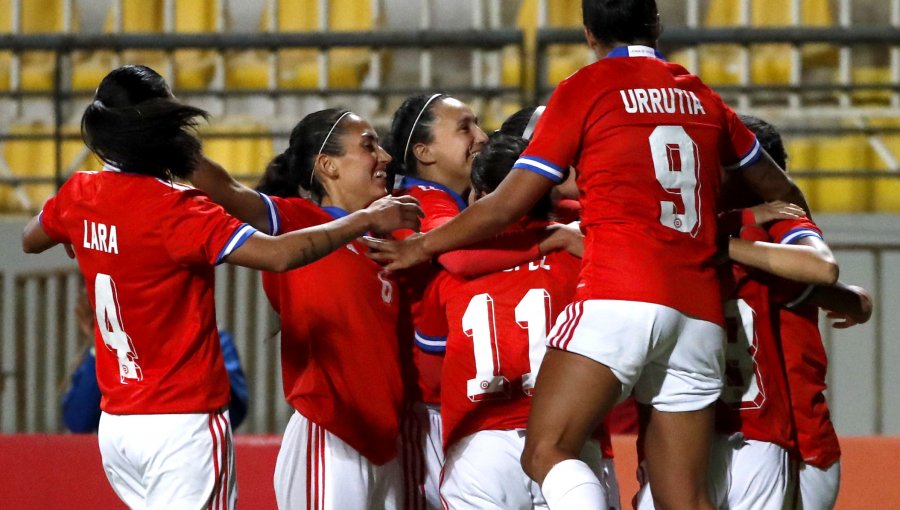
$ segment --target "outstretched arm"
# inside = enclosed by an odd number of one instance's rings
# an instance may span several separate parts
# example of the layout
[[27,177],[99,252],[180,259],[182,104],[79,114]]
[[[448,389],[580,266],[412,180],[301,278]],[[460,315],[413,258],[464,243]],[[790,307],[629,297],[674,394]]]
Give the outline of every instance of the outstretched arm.
[[327,255],[368,231],[384,233],[403,228],[418,229],[422,212],[416,199],[411,197],[385,197],[376,201],[367,208],[327,223],[274,237],[256,232],[240,246],[228,255],[224,260],[229,263],[271,272],[284,272],[313,262]]
[[378,252],[369,255],[376,260],[390,262],[386,268],[391,271],[410,267],[429,260],[435,255],[473,244],[495,235],[527,214],[536,202],[547,193],[555,185],[548,179],[531,171],[513,169],[495,191],[475,203],[450,221],[426,234],[411,236],[402,241],[388,241],[366,238],[366,244]]
[[231,215],[249,224],[260,231],[269,232],[269,219],[265,204],[260,194],[235,180],[222,166],[202,155],[189,179],[193,185],[208,195],[212,201],[220,205]]

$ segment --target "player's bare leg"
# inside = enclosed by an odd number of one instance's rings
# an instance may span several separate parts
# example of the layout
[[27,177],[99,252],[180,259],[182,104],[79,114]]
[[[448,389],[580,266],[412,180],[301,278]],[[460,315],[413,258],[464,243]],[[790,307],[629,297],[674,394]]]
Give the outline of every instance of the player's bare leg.
[[655,508],[659,510],[678,509],[713,509],[709,494],[707,475],[710,446],[714,425],[714,410],[712,406],[698,411],[684,412],[663,412],[643,406],[642,415],[649,416],[644,442],[646,464]]
[[[580,487],[587,492],[583,497],[578,497],[579,503],[591,501],[606,504],[595,500],[603,494],[598,481],[592,475],[586,465],[577,460],[588,437],[615,403],[621,392],[621,384],[609,368],[586,357],[557,349],[549,348],[541,366],[535,389],[522,459],[523,468],[527,474],[541,485],[551,510],[557,493],[576,489],[579,483],[588,486],[596,482],[596,487]],[[564,469],[569,487],[558,488],[555,482],[559,477],[547,476],[555,468]],[[577,508],[571,500],[564,500],[565,508]],[[587,504],[581,508],[592,508]]]

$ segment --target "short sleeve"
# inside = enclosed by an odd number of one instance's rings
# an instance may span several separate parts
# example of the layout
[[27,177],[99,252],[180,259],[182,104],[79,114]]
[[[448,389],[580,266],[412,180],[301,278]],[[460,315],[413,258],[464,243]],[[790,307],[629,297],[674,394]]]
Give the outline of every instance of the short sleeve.
[[60,201],[62,200],[58,194],[47,200],[39,215],[38,220],[44,232],[53,240],[59,242],[69,242],[70,240],[62,222]]
[[572,165],[581,147],[588,116],[595,102],[585,97],[585,88],[579,79],[580,74],[576,74],[559,84],[550,99],[543,114],[536,125],[535,132],[527,148],[516,162],[512,168],[533,172],[545,177],[558,184],[565,180]]
[[770,237],[776,242],[782,244],[795,244],[801,239],[809,237],[815,237],[819,239],[823,239],[822,232],[817,225],[807,218],[803,218],[796,220],[784,220],[775,222],[768,228]]
[[721,144],[721,163],[724,168],[729,171],[744,169],[754,164],[762,157],[763,151],[761,146],[754,133],[744,125],[737,114],[716,95],[724,111],[724,123]]
[[317,205],[303,198],[298,197],[286,198],[271,196],[260,194],[266,206],[271,235],[278,235],[326,223],[333,219]]
[[448,277],[447,273],[440,273],[427,287],[418,308],[419,312],[415,319],[415,344],[423,351],[434,354],[441,354],[445,352],[449,328],[447,322],[445,308],[441,300],[441,289],[446,286]]
[[257,231],[252,227],[239,221],[226,213],[222,207],[215,204],[199,192],[184,190],[164,223],[163,234],[165,247],[174,261],[187,264],[218,264],[239,247]]

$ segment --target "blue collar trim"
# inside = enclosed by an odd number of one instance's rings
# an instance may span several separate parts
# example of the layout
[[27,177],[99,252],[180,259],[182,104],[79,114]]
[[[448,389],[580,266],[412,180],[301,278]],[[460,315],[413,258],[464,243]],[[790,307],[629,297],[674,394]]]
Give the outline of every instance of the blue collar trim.
[[400,189],[407,189],[416,186],[425,186],[439,189],[452,197],[459,207],[460,211],[465,210],[468,204],[458,193],[443,185],[435,182],[408,176],[404,176],[400,183]]
[[637,57],[654,57],[664,61],[665,59],[663,55],[660,51],[650,47],[641,45],[631,45],[629,46],[621,46],[616,48],[609,53],[606,58]]
[[349,215],[349,212],[341,208],[334,206],[323,206],[322,209],[327,213],[334,219],[337,219],[345,217]]

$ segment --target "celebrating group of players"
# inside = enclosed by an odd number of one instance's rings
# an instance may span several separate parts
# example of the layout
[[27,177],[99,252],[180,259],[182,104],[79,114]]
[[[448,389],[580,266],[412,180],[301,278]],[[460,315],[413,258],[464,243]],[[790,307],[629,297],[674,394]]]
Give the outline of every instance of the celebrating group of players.
[[[741,119],[698,79],[654,50],[660,29],[655,0],[583,0],[585,34],[598,59],[560,84],[546,107],[520,111],[488,138],[468,105],[441,93],[409,97],[395,114],[385,150],[369,121],[347,110],[329,109],[306,115],[291,132],[289,147],[269,164],[256,190],[246,188],[204,155],[192,129],[205,112],[177,101],[161,76],[145,66],[123,66],[105,77],[82,118],[86,145],[107,163],[103,171],[75,173],[26,228],[22,247],[36,253],[60,243],[72,245],[96,313],[97,377],[103,396],[99,439],[104,469],[115,492],[132,508],[233,508],[237,501],[234,455],[228,409],[228,383],[216,335],[213,267],[223,262],[261,269],[265,292],[281,319],[281,358],[284,395],[294,410],[273,471],[279,508],[314,509],[619,509],[619,498],[605,418],[615,403],[631,395],[639,404],[640,508],[831,508],[839,480],[838,445],[823,396],[825,359],[816,321],[819,305],[851,324],[867,320],[872,306],[864,290],[837,284],[837,266],[796,187],[782,170],[787,161],[777,131],[757,119]],[[571,194],[570,168],[575,170],[580,224],[560,225],[561,198]]]

